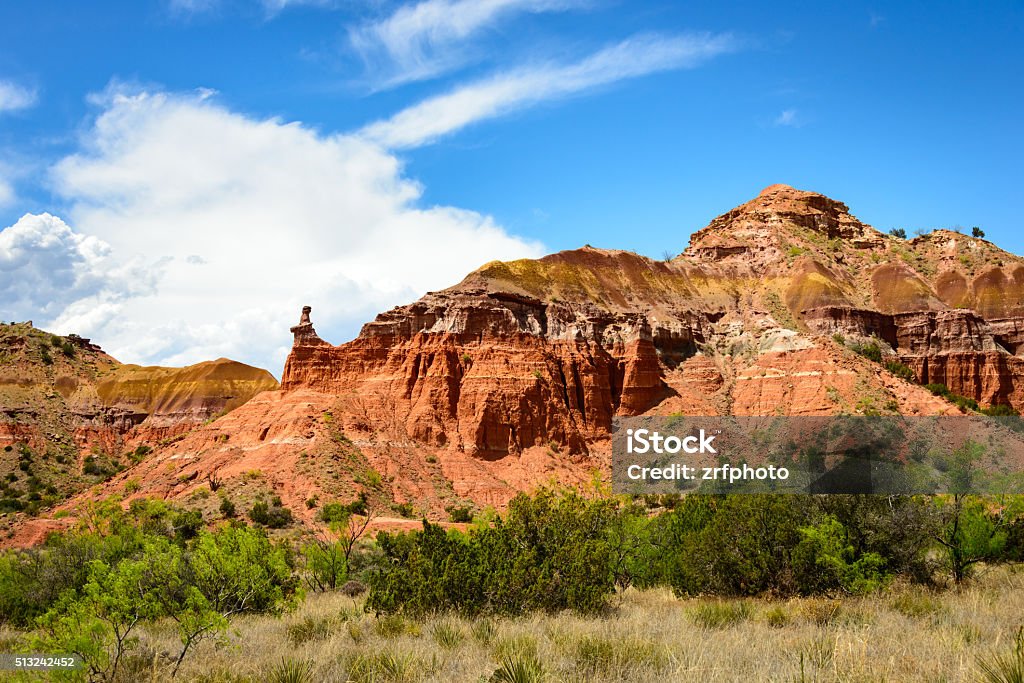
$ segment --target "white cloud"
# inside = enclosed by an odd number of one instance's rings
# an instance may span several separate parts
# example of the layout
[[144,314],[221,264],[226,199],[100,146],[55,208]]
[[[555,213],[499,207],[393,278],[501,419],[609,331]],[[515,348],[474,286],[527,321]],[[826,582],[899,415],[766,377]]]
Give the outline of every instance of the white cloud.
[[4,80],[0,80],[0,112],[14,111],[29,108],[36,104],[38,96],[36,91],[10,81]]
[[425,144],[473,123],[545,100],[575,93],[620,80],[661,71],[694,66],[707,59],[734,49],[734,42],[729,35],[700,34],[668,37],[653,35],[636,36],[602,50],[577,63],[565,65],[547,65],[513,71],[460,87],[446,94],[434,97],[403,110],[386,120],[372,123],[361,130],[362,135],[389,148],[409,148]]
[[143,268],[139,262],[118,263],[112,259],[109,245],[93,236],[86,236],[75,232],[59,218],[45,213],[40,215],[26,214],[17,223],[0,231],[0,289],[4,294],[0,308],[0,315],[4,320],[41,319],[53,320],[64,314],[66,308],[79,302],[88,301],[97,306],[111,305],[125,297],[142,295],[152,291],[156,273],[151,269]]
[[[112,92],[78,152],[53,168],[54,189],[69,202],[71,222],[79,233],[92,236],[122,262],[151,262],[159,279],[155,291],[130,291],[117,297],[88,289],[50,318],[56,330],[94,337],[122,361],[182,364],[224,355],[280,371],[301,305],[312,304],[314,321],[323,336],[338,344],[377,312],[454,283],[474,268],[494,258],[510,259],[540,255],[541,247],[507,234],[487,216],[454,207],[420,207],[421,186],[404,175],[400,162],[379,146],[353,135],[324,135],[298,123],[254,119],[232,112],[204,95]],[[34,300],[40,307],[55,294],[39,295]]]
[[393,14],[379,21],[350,29],[349,36],[353,46],[372,70],[380,72],[381,86],[388,87],[434,77],[463,65],[470,58],[465,48],[467,41],[504,18],[516,13],[538,13],[563,11],[590,4],[588,0],[424,0],[415,4],[401,6]]
[[801,125],[798,117],[798,113],[796,109],[786,109],[779,114],[774,120],[774,125],[779,126],[799,127]]

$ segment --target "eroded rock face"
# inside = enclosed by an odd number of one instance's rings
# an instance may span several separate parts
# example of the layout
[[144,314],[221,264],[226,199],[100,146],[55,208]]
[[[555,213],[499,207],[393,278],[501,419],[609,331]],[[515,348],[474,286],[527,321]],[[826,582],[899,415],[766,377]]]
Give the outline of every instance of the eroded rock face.
[[[835,338],[875,339],[915,372],[920,383],[937,382],[985,404],[1008,403],[1024,408],[1014,382],[1022,368],[1016,355],[1024,340],[1024,297],[1024,262],[982,240],[944,231],[907,241],[879,233],[853,216],[846,205],[815,193],[775,184],[694,234],[683,255],[660,262],[627,252],[586,248],[531,260],[489,263],[455,286],[379,315],[351,342],[336,347],[298,332],[281,381],[283,390],[309,389],[335,395],[358,394],[365,428],[391,430],[423,443],[491,460],[550,443],[580,454],[608,435],[613,417],[676,408],[688,411],[822,413],[837,410],[845,392],[877,393],[879,402],[899,403],[886,379],[867,376],[834,353]],[[938,407],[915,393],[913,411]]]
[[[645,414],[725,415],[930,414],[958,413],[960,409],[920,385],[937,382],[984,405],[1007,404],[1024,410],[1024,261],[983,240],[943,230],[909,240],[881,234],[854,217],[844,203],[777,184],[693,234],[689,247],[676,258],[660,261],[623,251],[585,247],[536,259],[487,263],[450,288],[380,314],[353,340],[335,347],[317,336],[308,306],[292,329],[293,347],[284,367],[280,391],[266,391],[217,420],[192,426],[166,442],[185,414],[213,417],[229,406],[202,397],[244,396],[238,387],[213,380],[220,375],[211,367],[165,394],[159,369],[125,369],[101,378],[68,370],[62,358],[46,374],[49,399],[74,408],[89,440],[101,434],[141,435],[158,446],[143,461],[105,483],[104,493],[123,492],[129,478],[142,483],[136,496],[157,495],[194,505],[200,488],[218,481],[238,504],[268,495],[279,496],[304,525],[317,524],[308,500],[350,500],[368,494],[379,511],[406,502],[431,519],[446,520],[450,503],[503,507],[517,492],[555,481],[568,485],[584,484],[610,468],[610,432],[614,416]],[[875,340],[886,358],[907,364],[917,378],[909,383],[849,348]],[[6,378],[0,370],[0,393],[16,397],[35,375]],[[0,438],[30,439],[10,420],[0,424]],[[11,338],[0,354],[20,354],[23,341]],[[381,525],[417,524],[384,516]],[[216,517],[216,501],[202,504]]]
[[[25,443],[43,452],[51,445],[74,447],[82,453],[96,449],[115,454],[136,443],[155,443],[182,433],[235,408],[262,391],[279,388],[270,372],[225,359],[205,362],[183,368],[148,367],[120,364],[88,340],[75,336],[55,337],[21,323],[0,328],[0,344],[6,361],[0,369],[0,444]],[[56,344],[73,345],[73,351]]]

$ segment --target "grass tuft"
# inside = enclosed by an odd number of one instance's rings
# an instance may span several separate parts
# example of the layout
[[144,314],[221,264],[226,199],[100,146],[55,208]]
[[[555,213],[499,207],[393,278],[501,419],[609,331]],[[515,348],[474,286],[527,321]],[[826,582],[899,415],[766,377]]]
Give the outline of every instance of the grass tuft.
[[700,603],[689,609],[688,613],[691,619],[698,625],[709,629],[726,628],[747,620],[751,614],[751,607],[746,601],[714,600]]

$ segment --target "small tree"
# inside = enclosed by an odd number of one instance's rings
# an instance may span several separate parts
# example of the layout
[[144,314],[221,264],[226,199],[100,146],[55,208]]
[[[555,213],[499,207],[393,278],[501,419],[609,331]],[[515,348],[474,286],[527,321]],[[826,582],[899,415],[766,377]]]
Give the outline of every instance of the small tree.
[[319,533],[302,551],[306,561],[306,583],[315,591],[336,590],[348,579],[351,556],[358,541],[363,536],[373,517],[372,508],[367,508],[364,515],[355,515],[347,507],[336,504],[329,504],[324,507],[332,507],[328,516],[328,531]]
[[91,679],[103,681],[115,680],[123,655],[138,644],[135,629],[142,621],[160,616],[161,608],[155,595],[147,589],[144,579],[149,563],[144,560],[123,560],[113,567],[100,559],[89,563],[87,583],[78,591],[69,591],[45,614],[37,620],[40,630],[32,646],[44,652],[70,652],[80,656],[88,669]]
[[952,453],[950,469],[946,474],[952,498],[939,501],[942,524],[935,538],[946,551],[948,564],[956,584],[961,584],[967,577],[971,568],[979,562],[996,559],[1005,547],[1007,538],[1003,512],[992,512],[982,499],[969,495],[974,486],[978,473],[976,465],[985,452],[985,446],[968,439]]
[[907,234],[904,228],[894,228],[889,231],[889,234],[900,239],[907,239]]
[[984,238],[985,234],[983,230],[977,226],[973,226],[972,229],[972,236],[976,238]]
[[940,511],[945,522],[936,538],[946,551],[947,561],[955,583],[959,585],[965,581],[974,565],[980,562],[996,560],[1001,556],[1007,542],[1006,521],[1002,512],[990,511],[982,499],[961,494],[953,494]]

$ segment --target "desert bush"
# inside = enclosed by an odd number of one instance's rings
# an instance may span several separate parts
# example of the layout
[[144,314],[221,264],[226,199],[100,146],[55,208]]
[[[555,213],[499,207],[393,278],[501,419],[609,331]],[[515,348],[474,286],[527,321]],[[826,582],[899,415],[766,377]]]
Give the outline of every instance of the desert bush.
[[233,519],[236,515],[236,506],[226,495],[221,497],[221,501],[219,506],[219,510],[224,517],[228,519]]
[[293,519],[292,512],[287,508],[283,507],[278,499],[275,504],[273,501],[269,506],[265,501],[261,500],[255,502],[249,513],[249,518],[256,523],[270,528],[277,529],[285,527],[292,523]]
[[789,613],[785,608],[780,605],[774,605],[765,611],[763,615],[764,621],[769,627],[776,628],[781,628],[786,626],[792,621]]
[[613,588],[612,557],[606,537],[608,518],[615,513],[616,502],[607,499],[589,500],[573,493],[559,494],[544,490],[533,497],[518,495],[510,504],[508,514],[489,527],[472,528],[465,533],[445,530],[424,520],[422,531],[396,534],[380,533],[376,541],[384,557],[381,567],[371,575],[367,608],[383,612],[405,611],[416,614],[451,609],[471,616],[482,612],[515,613],[531,610],[553,611],[567,608],[583,612],[599,611]]
[[375,683],[379,681],[394,681],[398,682],[414,680],[416,670],[420,668],[419,663],[410,653],[396,653],[389,650],[384,650],[368,654],[360,653],[351,658],[348,664],[348,679],[357,683]]
[[801,527],[799,531],[803,537],[793,550],[793,562],[796,582],[802,593],[824,592],[838,588],[850,593],[863,593],[875,590],[883,586],[888,576],[885,570],[885,560],[876,552],[858,552],[850,541],[846,527],[833,516],[827,514],[824,519],[813,526]]
[[473,521],[473,516],[471,508],[466,506],[453,506],[446,507],[451,522],[456,523],[468,523]]
[[882,352],[881,347],[877,341],[872,340],[867,342],[858,342],[851,345],[851,349],[860,355],[875,362],[882,362]]
[[667,664],[666,652],[652,643],[633,637],[607,637],[596,635],[585,635],[571,643],[571,653],[577,669],[589,678],[593,678],[597,674],[604,676],[612,675],[618,678],[625,678],[645,668],[659,670]]
[[911,368],[900,362],[893,360],[889,360],[884,363],[884,367],[891,373],[896,376],[909,382],[916,382],[916,376]]

